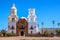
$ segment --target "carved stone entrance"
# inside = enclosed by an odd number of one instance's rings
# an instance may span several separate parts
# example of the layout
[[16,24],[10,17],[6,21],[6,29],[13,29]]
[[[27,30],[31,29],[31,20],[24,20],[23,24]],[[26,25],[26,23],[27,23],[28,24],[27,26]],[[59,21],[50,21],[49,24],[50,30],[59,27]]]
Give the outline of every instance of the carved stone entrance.
[[28,33],[28,23],[26,19],[24,17],[22,20],[22,18],[17,22],[16,27],[16,35],[19,36],[26,36]]

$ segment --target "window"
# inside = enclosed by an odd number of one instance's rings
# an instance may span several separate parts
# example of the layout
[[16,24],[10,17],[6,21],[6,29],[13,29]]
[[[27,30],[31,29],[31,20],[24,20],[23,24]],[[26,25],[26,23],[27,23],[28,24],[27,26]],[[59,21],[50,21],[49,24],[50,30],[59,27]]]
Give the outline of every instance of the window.
[[12,25],[11,29],[14,29],[14,26]]
[[30,29],[34,30],[33,29],[33,27],[32,25]]
[[30,21],[33,22],[34,20],[35,19],[31,18]]
[[31,20],[32,22],[32,19]]
[[30,10],[31,14],[33,13],[33,10]]
[[12,22],[16,21],[15,20],[15,18],[12,18]]
[[31,33],[32,35],[32,30]]
[[12,11],[13,15],[15,11],[13,9]]
[[10,26],[7,27],[10,28]]

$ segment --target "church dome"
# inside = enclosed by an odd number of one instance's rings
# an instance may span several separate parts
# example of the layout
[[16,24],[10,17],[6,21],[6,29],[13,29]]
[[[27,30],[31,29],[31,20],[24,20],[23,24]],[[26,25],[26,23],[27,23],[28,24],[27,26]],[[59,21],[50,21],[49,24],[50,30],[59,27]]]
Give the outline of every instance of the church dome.
[[15,4],[13,4],[11,9],[16,9]]
[[27,20],[27,18],[23,17],[20,18],[23,19]]

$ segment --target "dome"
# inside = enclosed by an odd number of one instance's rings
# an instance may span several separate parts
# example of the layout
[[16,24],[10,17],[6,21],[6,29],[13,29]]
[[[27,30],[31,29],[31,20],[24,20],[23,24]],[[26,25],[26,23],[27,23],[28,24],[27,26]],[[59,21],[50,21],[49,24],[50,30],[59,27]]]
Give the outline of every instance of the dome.
[[15,4],[13,4],[11,9],[16,9]]
[[27,18],[23,17],[20,18],[22,19],[26,19],[27,21]]

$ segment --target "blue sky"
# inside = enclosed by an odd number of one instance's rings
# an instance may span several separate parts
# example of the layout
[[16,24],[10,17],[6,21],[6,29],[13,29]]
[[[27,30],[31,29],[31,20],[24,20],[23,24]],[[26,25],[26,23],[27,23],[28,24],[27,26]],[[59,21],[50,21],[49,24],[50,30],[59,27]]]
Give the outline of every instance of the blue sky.
[[39,27],[42,28],[41,25],[42,27],[41,23],[43,20],[44,24],[44,28],[52,28],[52,20],[55,20],[55,24],[54,28],[55,28],[59,27],[57,25],[58,22],[60,22],[60,1],[58,0],[0,0],[0,30],[5,29],[7,30],[8,28],[8,17],[10,14],[10,10],[12,6],[13,3],[15,3],[17,10],[17,14],[19,18],[23,16],[26,17],[28,16],[28,8],[35,8],[36,9],[36,13],[35,13],[37,17],[37,18],[36,21],[37,19],[37,24],[39,24]]

